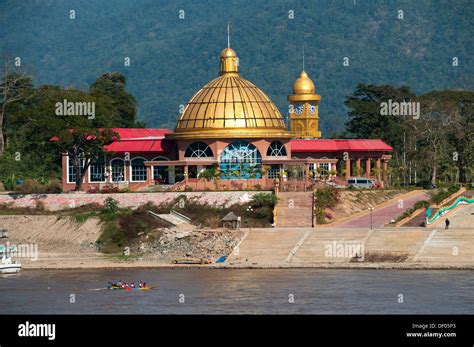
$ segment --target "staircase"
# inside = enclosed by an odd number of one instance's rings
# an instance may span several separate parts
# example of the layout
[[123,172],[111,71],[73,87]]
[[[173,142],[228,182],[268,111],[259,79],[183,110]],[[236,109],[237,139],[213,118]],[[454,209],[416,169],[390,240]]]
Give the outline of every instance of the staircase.
[[195,229],[195,226],[190,223],[191,221],[189,218],[177,212],[172,210],[171,213],[167,214],[157,214],[151,211],[147,211],[151,214],[156,218],[160,219],[164,221],[170,225],[170,227],[174,227],[178,229],[179,230],[191,230]]
[[312,217],[312,192],[282,192],[278,194],[279,200],[276,209],[276,227],[311,227],[312,223],[311,219]]

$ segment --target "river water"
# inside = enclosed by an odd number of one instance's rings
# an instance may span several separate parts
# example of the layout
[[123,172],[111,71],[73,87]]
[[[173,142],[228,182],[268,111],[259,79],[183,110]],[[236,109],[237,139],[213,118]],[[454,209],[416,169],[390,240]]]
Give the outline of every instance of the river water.
[[[115,270],[32,271],[24,270],[18,275],[0,276],[0,313],[5,314],[168,314],[403,314],[474,314],[474,271],[340,270],[298,269],[190,269]],[[108,281],[120,279],[129,282],[143,280],[158,287],[149,292],[131,291],[90,290],[105,287]]]

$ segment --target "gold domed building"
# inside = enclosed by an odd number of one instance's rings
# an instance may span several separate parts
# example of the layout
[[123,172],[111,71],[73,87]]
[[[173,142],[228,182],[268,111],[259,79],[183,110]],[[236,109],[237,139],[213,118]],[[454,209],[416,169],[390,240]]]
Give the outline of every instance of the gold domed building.
[[[249,184],[260,189],[271,189],[278,185],[284,189],[309,189],[316,179],[344,185],[347,181],[337,178],[364,175],[378,181],[382,187],[390,156],[385,153],[393,150],[381,140],[323,140],[319,128],[319,102],[321,98],[307,72],[303,71],[294,83],[292,93],[288,96],[290,125],[289,131],[278,109],[263,91],[239,75],[239,59],[235,51],[229,45],[221,52],[219,76],[208,83],[193,96],[179,116],[174,131],[166,129],[132,129],[126,128],[112,129],[120,135],[120,140],[105,147],[107,154],[105,158],[95,160],[84,173],[83,190],[100,190],[105,187],[127,188],[131,190],[149,189],[150,186],[163,185],[169,190],[182,190],[190,186],[193,190],[210,189],[239,189],[250,188]],[[63,191],[75,189],[75,170],[65,153],[63,159]],[[361,162],[365,162],[365,171],[361,166]]]
[[240,76],[238,72],[239,59],[233,49],[227,48],[222,51],[220,58],[220,72],[218,77],[207,84],[193,96],[178,119],[174,133],[169,135],[169,138],[178,139],[241,138],[291,138],[291,134],[287,130],[282,117],[277,108],[265,93],[253,84]]

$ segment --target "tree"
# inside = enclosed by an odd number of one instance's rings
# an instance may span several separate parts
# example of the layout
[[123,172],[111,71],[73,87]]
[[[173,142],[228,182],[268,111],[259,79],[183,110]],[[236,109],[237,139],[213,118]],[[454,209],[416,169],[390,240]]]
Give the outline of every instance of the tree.
[[118,72],[111,72],[109,73],[105,73],[98,78],[90,87],[90,94],[95,97],[100,99],[104,97],[104,96],[110,99],[113,109],[112,117],[116,127],[133,127],[137,126],[136,121],[136,101],[133,95],[125,91],[126,79],[124,75]]
[[8,60],[6,60],[2,72],[2,80],[0,86],[0,102],[1,106],[0,113],[0,157],[5,152],[4,126],[8,105],[26,98],[32,94],[33,87],[32,84],[32,79],[25,72],[13,71]]
[[[119,140],[119,135],[110,129],[93,129],[79,128],[81,129],[67,130],[60,133],[57,138],[56,142],[63,152],[69,154],[69,159],[72,163],[75,176],[75,190],[77,191],[81,190],[82,182],[84,174],[90,166],[91,161],[104,155],[104,147],[116,140]],[[80,168],[80,161],[83,160],[83,168],[81,172]]]

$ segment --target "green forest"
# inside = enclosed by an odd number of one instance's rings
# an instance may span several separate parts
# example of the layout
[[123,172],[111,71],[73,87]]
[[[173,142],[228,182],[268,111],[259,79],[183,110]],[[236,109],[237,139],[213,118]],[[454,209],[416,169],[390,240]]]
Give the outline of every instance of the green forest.
[[[2,73],[0,84],[1,94],[0,179],[6,187],[19,179],[33,179],[42,182],[60,178],[61,154],[64,150],[80,152],[81,134],[100,139],[89,150],[91,157],[114,138],[115,134],[97,131],[114,127],[173,127],[180,108],[202,86],[217,75],[219,52],[227,45],[226,23],[231,22],[231,46],[239,53],[241,74],[268,93],[285,117],[287,108],[286,97],[302,67],[302,48],[305,47],[305,66],[322,97],[320,104],[320,121],[324,138],[380,138],[395,148],[390,167],[391,184],[399,185],[429,182],[434,184],[472,182],[474,173],[473,44],[472,1],[410,1],[388,2],[347,1],[282,2],[209,1],[169,3],[153,1],[116,1],[104,3],[81,1],[17,2],[3,1],[1,5]],[[54,104],[65,99],[69,101],[95,102],[95,118],[57,116]],[[419,102],[421,106],[419,117],[381,115],[380,104],[389,100]],[[349,57],[349,66],[343,66],[343,57]],[[130,66],[123,65],[126,57],[130,57]],[[75,19],[70,18],[71,8],[75,11]],[[184,10],[184,19],[179,19],[180,10]],[[57,135],[62,141],[49,141]],[[294,19],[289,19],[289,11],[293,11]],[[67,129],[77,129],[72,135]]]
[[[366,0],[262,1],[237,0],[223,1],[191,1],[135,0],[91,1],[87,0],[7,1],[0,3],[0,27],[1,51],[11,57],[21,57],[21,64],[31,75],[36,86],[47,84],[75,88],[86,91],[96,78],[106,72],[117,71],[127,76],[127,89],[136,97],[138,118],[149,126],[173,128],[181,105],[185,105],[196,91],[217,75],[219,67],[219,53],[227,44],[227,22],[231,27],[231,45],[239,55],[241,75],[266,92],[286,118],[288,114],[287,97],[302,68],[303,46],[305,50],[305,68],[315,83],[317,92],[321,94],[320,113],[323,136],[328,138],[335,132],[343,130],[348,117],[344,101],[359,83],[400,86],[407,85],[417,94],[438,90],[472,88],[474,72],[473,32],[474,2],[469,0],[370,1]],[[453,57],[458,57],[459,65],[453,68]],[[130,58],[130,66],[124,66],[125,57]],[[343,66],[344,57],[349,58],[349,66]],[[70,18],[70,10],[75,10],[75,19]],[[399,10],[403,10],[403,19],[399,18]]]

